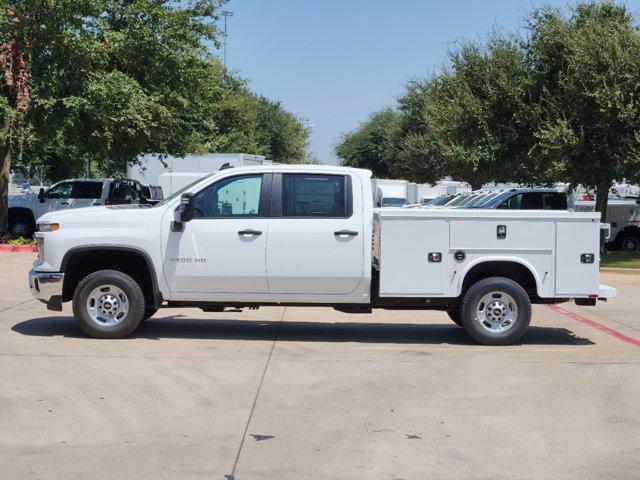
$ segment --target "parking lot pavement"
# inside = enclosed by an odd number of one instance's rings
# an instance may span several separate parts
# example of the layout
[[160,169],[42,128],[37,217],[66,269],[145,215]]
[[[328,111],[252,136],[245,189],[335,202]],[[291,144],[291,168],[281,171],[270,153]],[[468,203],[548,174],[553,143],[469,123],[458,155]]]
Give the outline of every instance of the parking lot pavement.
[[637,479],[640,462],[640,347],[624,339],[639,339],[640,276],[605,275],[602,281],[618,287],[620,298],[592,309],[563,303],[563,311],[536,305],[532,329],[517,346],[487,347],[475,345],[440,312],[376,312],[371,315],[346,315],[324,308],[267,308],[239,313],[204,313],[195,309],[162,310],[127,340],[98,340],[86,338],[75,326],[68,306],[58,314],[29,299],[25,277],[31,255],[0,256],[4,273],[0,286],[0,479],[126,478],[149,479],[497,479]]

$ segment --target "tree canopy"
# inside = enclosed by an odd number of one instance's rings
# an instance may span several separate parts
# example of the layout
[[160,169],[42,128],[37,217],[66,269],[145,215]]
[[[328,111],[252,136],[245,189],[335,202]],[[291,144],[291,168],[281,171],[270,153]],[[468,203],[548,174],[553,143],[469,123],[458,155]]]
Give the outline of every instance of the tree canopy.
[[[534,184],[563,181],[597,190],[598,209],[604,212],[609,188],[613,181],[640,182],[640,32],[637,21],[624,6],[611,2],[578,3],[565,10],[544,8],[533,11],[525,18],[525,28],[518,34],[507,34],[492,30],[484,41],[465,41],[457,43],[448,54],[448,61],[427,78],[409,81],[393,112],[397,119],[387,133],[379,131],[378,113],[344,138],[335,151],[345,164],[358,163],[373,169],[375,174],[401,176],[410,180],[432,182],[446,175],[468,182],[476,188],[489,181],[504,181]],[[353,152],[374,152],[363,163]],[[357,151],[350,147],[354,139],[359,139]],[[378,132],[375,136],[368,134],[373,128]],[[387,109],[380,112],[390,116]]]
[[245,80],[227,71],[210,51],[210,44],[217,45],[219,34],[216,23],[223,0],[29,0],[0,0],[0,62],[3,68],[0,103],[4,129],[0,135],[0,196],[0,232],[6,227],[6,197],[9,167],[28,170],[39,164],[51,180],[80,173],[88,160],[102,174],[113,175],[124,172],[127,163],[146,153],[181,155],[217,151],[233,151],[262,154],[278,162],[301,162],[307,159],[307,132],[300,119],[285,110],[281,104],[252,93]]

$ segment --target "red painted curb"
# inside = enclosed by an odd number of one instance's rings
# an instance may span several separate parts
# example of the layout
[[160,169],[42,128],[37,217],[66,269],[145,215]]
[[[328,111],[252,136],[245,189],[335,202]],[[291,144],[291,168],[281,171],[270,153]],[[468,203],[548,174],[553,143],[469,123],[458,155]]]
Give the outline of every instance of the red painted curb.
[[28,253],[33,253],[37,251],[36,245],[8,245],[4,244],[0,246],[0,252]]
[[640,347],[640,340],[628,336],[620,332],[581,315],[577,314],[557,305],[547,305],[548,308],[554,311],[565,315],[577,321],[596,329],[608,334],[626,343]]

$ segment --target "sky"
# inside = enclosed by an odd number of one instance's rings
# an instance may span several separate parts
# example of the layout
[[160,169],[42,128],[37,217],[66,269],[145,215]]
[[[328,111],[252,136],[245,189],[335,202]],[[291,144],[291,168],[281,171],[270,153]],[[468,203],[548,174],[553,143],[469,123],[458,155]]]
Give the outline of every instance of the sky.
[[[310,128],[310,147],[312,154],[323,163],[338,163],[333,150],[343,134],[356,128],[374,112],[385,106],[393,106],[406,83],[413,78],[426,76],[445,62],[447,50],[459,39],[481,39],[494,27],[510,33],[522,28],[523,17],[536,6],[547,5],[565,6],[567,1],[517,1],[481,0],[471,1],[395,0],[230,0],[224,9],[234,12],[228,21],[227,66],[249,80],[251,89],[272,99],[281,101],[285,108],[304,119]],[[628,0],[626,4],[632,12],[640,12],[640,0]]]

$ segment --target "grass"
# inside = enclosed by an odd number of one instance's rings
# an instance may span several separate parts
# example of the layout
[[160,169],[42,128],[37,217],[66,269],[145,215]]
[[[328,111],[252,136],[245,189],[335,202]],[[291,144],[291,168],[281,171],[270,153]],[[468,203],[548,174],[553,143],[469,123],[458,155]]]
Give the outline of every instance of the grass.
[[624,268],[633,268],[640,269],[640,252],[626,252],[616,251],[614,252],[607,252],[601,256],[601,267]]
[[9,245],[28,245],[35,244],[35,239],[31,238],[18,237],[10,235],[0,236],[0,244]]

